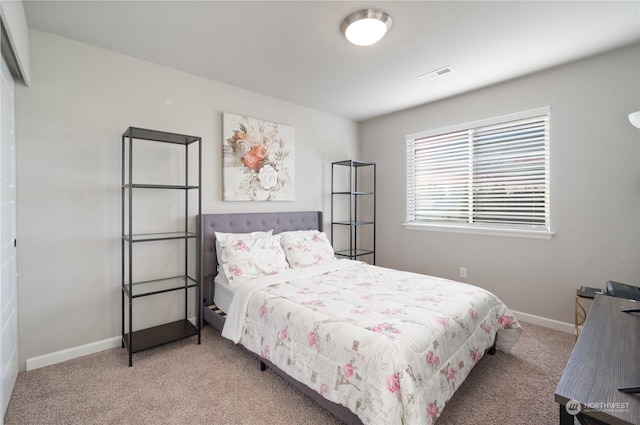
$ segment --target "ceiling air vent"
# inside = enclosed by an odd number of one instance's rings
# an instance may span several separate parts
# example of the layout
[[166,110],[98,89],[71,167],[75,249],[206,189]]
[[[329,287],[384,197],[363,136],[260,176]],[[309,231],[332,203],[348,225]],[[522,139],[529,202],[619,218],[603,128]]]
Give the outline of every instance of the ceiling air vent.
[[429,81],[434,79],[451,73],[454,72],[454,68],[451,66],[446,66],[430,72],[419,76],[420,79],[424,81]]

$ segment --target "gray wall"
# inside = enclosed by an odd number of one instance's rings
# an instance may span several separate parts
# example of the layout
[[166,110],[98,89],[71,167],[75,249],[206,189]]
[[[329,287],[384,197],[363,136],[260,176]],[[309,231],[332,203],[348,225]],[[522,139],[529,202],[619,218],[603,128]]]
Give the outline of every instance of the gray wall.
[[[626,115],[640,109],[640,44],[460,96],[363,122],[360,126],[360,159],[378,162],[378,208],[377,259],[379,265],[410,270],[472,283],[492,291],[516,311],[573,324],[573,299],[576,288],[582,285],[602,287],[607,279],[640,285],[640,130],[630,125]],[[402,226],[405,216],[405,135],[535,108],[550,105],[551,205],[552,230],[557,233],[550,241],[517,238],[414,230],[405,230]],[[468,279],[459,278],[459,267],[467,267]]]
[[[203,136],[203,212],[303,210],[322,210],[329,218],[330,162],[354,157],[357,151],[357,124],[348,120],[240,89],[41,32],[30,31],[32,86],[17,88],[17,121],[19,328],[21,369],[26,359],[115,337],[120,334],[120,228],[121,134],[129,125]],[[221,112],[230,112],[282,123],[295,128],[295,160],[296,196],[293,202],[266,203],[222,202]],[[176,314],[176,306],[168,300],[154,300],[138,309],[139,325],[150,325]]]

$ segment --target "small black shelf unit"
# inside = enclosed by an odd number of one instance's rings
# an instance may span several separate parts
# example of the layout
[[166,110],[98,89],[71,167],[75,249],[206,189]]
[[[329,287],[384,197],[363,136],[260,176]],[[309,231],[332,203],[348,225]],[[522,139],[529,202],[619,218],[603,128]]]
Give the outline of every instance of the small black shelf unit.
[[[190,217],[201,215],[201,167],[202,145],[200,137],[132,127],[128,127],[122,135],[122,326],[122,348],[127,348],[130,367],[134,353],[181,339],[197,335],[199,345],[201,341],[200,283],[196,273],[189,270],[198,270],[197,264],[201,237],[197,230],[191,232],[189,225]],[[184,191],[184,221],[178,220],[183,228],[177,231],[162,229],[157,232],[134,233],[134,203],[138,194],[146,190]],[[176,150],[184,157],[175,159],[184,166],[184,177],[178,177],[179,184],[154,184],[134,182],[134,153],[137,160],[139,154],[133,150],[136,144],[146,144],[147,149],[160,149],[163,144],[180,145]],[[184,271],[178,275],[148,280],[134,280],[134,246],[140,243],[151,244],[161,242],[179,244],[184,253]],[[134,300],[141,298],[171,292],[184,296],[184,319],[133,331]],[[189,289],[193,289],[195,299],[192,310],[195,314],[195,324],[189,320]],[[194,197],[197,197],[197,213],[189,215]],[[174,154],[173,150],[168,153],[169,157]],[[195,220],[191,226],[195,229]],[[192,201],[191,207],[189,201],[191,197]],[[191,241],[193,248],[189,249]]]
[[[342,257],[354,260],[371,258],[371,264],[375,264],[375,234],[376,212],[376,163],[357,160],[344,160],[332,163],[331,200],[331,242],[334,247],[336,256]],[[338,232],[344,233],[345,229],[348,233],[348,237],[343,237],[340,242]],[[336,250],[336,244],[341,247]]]

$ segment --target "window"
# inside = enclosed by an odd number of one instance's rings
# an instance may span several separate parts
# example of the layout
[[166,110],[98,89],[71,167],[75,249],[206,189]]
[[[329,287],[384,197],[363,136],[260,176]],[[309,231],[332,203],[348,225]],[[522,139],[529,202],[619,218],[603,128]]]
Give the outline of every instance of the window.
[[406,136],[407,158],[407,222],[404,227],[528,236],[550,238],[549,199],[549,107],[453,127]]

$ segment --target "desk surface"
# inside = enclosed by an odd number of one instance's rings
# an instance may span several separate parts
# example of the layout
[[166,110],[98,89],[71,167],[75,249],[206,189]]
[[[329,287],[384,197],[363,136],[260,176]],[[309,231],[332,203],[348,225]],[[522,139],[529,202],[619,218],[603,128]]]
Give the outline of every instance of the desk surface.
[[618,391],[617,387],[640,385],[640,314],[621,313],[622,308],[640,307],[639,302],[597,294],[584,326],[566,366],[555,393],[555,401],[564,406],[570,399],[581,403],[581,412],[592,418],[611,424],[635,425],[640,423],[640,395],[628,394]]

